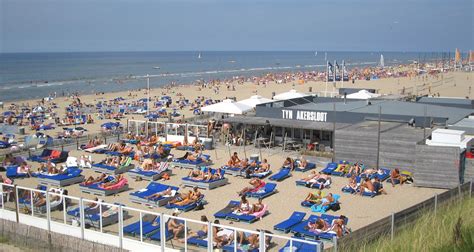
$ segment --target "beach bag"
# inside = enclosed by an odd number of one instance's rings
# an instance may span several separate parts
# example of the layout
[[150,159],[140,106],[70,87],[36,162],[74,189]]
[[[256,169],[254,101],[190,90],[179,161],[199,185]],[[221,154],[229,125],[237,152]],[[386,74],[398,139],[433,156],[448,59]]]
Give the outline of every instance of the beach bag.
[[336,211],[340,210],[340,203],[334,203],[332,204],[331,204],[330,208],[331,210]]
[[203,210],[204,209],[204,205],[202,201],[198,202],[194,210],[195,211]]

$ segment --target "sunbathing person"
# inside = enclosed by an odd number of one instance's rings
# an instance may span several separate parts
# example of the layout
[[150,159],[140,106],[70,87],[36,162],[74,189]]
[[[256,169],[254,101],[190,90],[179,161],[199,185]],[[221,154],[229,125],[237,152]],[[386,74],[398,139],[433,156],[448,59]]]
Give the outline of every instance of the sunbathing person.
[[301,179],[303,181],[307,182],[311,180],[317,179],[318,178],[320,174],[313,170],[312,172],[311,170],[311,173]]
[[399,184],[402,185],[407,181],[407,178],[401,175],[399,170],[400,169],[396,168],[391,171],[390,176],[391,183],[394,188],[395,184],[395,181],[399,181]]
[[[173,234],[174,240],[178,240],[179,239],[179,235],[185,231],[184,228],[184,224],[177,221],[178,220],[174,218],[170,218],[167,224],[168,230]],[[173,213],[172,216],[175,217],[177,216],[177,213]]]
[[240,168],[240,170],[242,170],[248,168],[249,164],[249,160],[246,158],[243,159],[243,160],[234,166],[235,167]]
[[[191,232],[188,236],[188,238],[195,237],[200,237],[202,238],[207,237],[208,230],[208,226],[209,225],[205,224],[196,232]],[[209,221],[207,217],[204,215],[202,215],[200,219],[201,222],[203,222],[207,223]]]
[[375,178],[375,181],[373,183],[375,190],[377,193],[378,194],[387,194],[383,187],[383,185],[380,179],[379,178]]
[[259,173],[268,172],[270,169],[270,165],[267,160],[268,159],[263,159],[263,161],[260,165],[255,171],[255,173]]
[[356,176],[354,175],[352,175],[349,179],[349,181],[347,185],[344,187],[349,188],[350,188],[356,192],[358,188]]
[[324,220],[325,219],[318,218],[315,222],[309,221],[307,226],[308,230],[315,233],[319,233],[324,232],[329,230],[330,226],[331,225]]
[[322,206],[326,206],[337,202],[335,198],[334,198],[332,193],[329,193],[329,194],[321,199]]
[[316,193],[311,193],[313,192],[308,193],[307,197],[305,198],[303,202],[306,202],[312,204],[317,204],[321,203],[322,198],[322,192],[319,190],[317,190]]
[[96,183],[100,183],[104,181],[108,176],[107,174],[103,173],[101,175],[95,178],[93,176],[89,176],[85,181],[80,184],[82,185],[90,185]]
[[143,198],[147,199],[156,200],[162,197],[167,196],[174,196],[176,194],[176,190],[175,190],[170,187],[169,187],[164,191],[155,193],[151,195],[146,196]]
[[239,192],[238,193],[239,196],[245,195],[246,193],[254,191],[257,191],[264,186],[265,186],[265,182],[257,178],[255,178],[249,181],[250,186],[251,185],[250,187],[246,187]]
[[[202,169],[193,169],[193,170],[189,172],[188,177],[193,179],[196,180],[204,180],[205,176],[205,167],[200,168]],[[208,169],[208,173],[209,171],[211,169]]]
[[209,181],[214,180],[223,179],[223,174],[224,174],[221,168],[218,168],[213,174],[211,171],[211,169],[208,169],[207,174],[204,175],[204,180]]
[[302,157],[301,159],[300,157],[300,159],[296,161],[297,168],[301,169],[305,169],[308,164],[307,160]]
[[250,212],[249,213],[249,214],[258,213],[264,209],[265,207],[265,205],[263,203],[263,199],[261,198],[259,198],[257,202],[253,204]]
[[117,174],[119,175],[116,175],[109,181],[102,183],[99,187],[106,190],[114,186],[119,183],[126,178],[121,174]]
[[192,204],[198,201],[202,195],[200,191],[199,193],[198,187],[195,187],[194,186],[193,191],[189,191],[186,198],[184,198],[180,201],[174,203],[175,205],[182,206],[189,204]]
[[[214,237],[213,241],[216,245],[217,248],[221,248],[226,245],[231,243],[233,241],[234,235],[234,231],[230,229],[222,229],[214,226],[213,231]],[[214,223],[216,224],[220,224],[219,220],[215,220]]]
[[352,174],[354,173],[355,175],[359,175],[361,173],[362,169],[361,165],[359,163],[355,163],[357,164],[352,165],[349,170],[348,173],[348,174]]
[[360,187],[360,195],[363,195],[364,191],[365,192],[371,193],[376,192],[374,184],[373,184],[369,178],[365,178],[363,182],[361,182]]
[[85,155],[81,155],[79,159],[79,166],[82,167],[87,168],[91,168],[92,166],[91,160],[91,156],[87,157]]
[[331,224],[330,230],[336,233],[337,237],[341,237],[345,234],[349,234],[351,231],[350,229],[346,227],[346,219],[348,218],[343,215],[342,215],[338,218],[332,221],[332,226]]
[[31,177],[32,175],[30,169],[30,168],[24,160],[19,167],[18,165],[17,172],[17,174],[26,174]]
[[284,162],[282,166],[282,167],[287,168],[291,169],[289,170],[292,171],[293,171],[295,167],[294,165],[294,161],[289,157],[287,157]]
[[147,159],[144,159],[140,167],[141,167],[142,170],[146,171],[153,170],[154,163],[156,163],[153,159],[149,158],[145,158]]
[[125,145],[120,151],[119,149],[119,153],[123,155],[128,155],[133,151],[133,147],[129,145]]
[[231,167],[235,167],[241,163],[241,161],[239,157],[238,156],[237,152],[234,152],[230,159],[227,163],[227,165]]
[[252,212],[252,207],[254,207],[250,204],[245,195],[244,194],[241,198],[239,205],[235,208],[233,209],[233,213],[247,213],[245,214]]

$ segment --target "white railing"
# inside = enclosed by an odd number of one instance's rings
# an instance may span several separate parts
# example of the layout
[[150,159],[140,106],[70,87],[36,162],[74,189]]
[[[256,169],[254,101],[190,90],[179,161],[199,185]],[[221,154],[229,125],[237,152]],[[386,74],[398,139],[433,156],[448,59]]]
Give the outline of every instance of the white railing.
[[[243,251],[249,249],[254,249],[262,252],[269,251],[277,251],[284,246],[284,251],[299,251],[295,243],[303,243],[313,247],[318,252],[323,250],[323,243],[319,241],[310,241],[268,233],[262,230],[255,231],[208,222],[199,221],[125,206],[86,199],[52,192],[0,183],[1,205],[0,218],[42,228],[51,232],[56,232],[78,237],[79,238],[130,250],[144,250],[179,251],[173,248],[167,247],[167,242],[171,237],[167,235],[168,221],[174,219],[182,225],[184,231],[180,233],[184,240],[184,245],[180,250],[188,251],[189,246],[196,246],[188,244],[190,225],[207,226],[207,251],[212,252],[216,247],[213,228],[223,229],[232,231],[233,242],[225,247],[224,251]],[[152,239],[150,233],[144,234],[143,220],[145,215],[160,219],[158,231],[152,234],[156,235],[159,231],[159,239]],[[124,234],[124,221],[133,217],[139,217],[134,223],[139,223],[139,231],[136,237]],[[239,234],[258,235],[258,245],[241,249],[242,245],[238,243]],[[270,248],[266,241],[271,239],[279,239],[285,244]],[[42,194],[46,201],[46,205],[36,206],[38,196],[34,197],[34,193]],[[98,216],[98,227],[96,226],[97,220],[92,220],[90,211],[93,207]],[[6,207],[9,197],[14,197],[15,207]],[[51,197],[58,197],[61,205],[54,204],[52,209]],[[79,209],[79,216],[69,214],[70,211]],[[21,213],[19,209],[28,209],[29,213]],[[108,209],[106,217],[104,209]],[[51,217],[53,212],[56,218]],[[108,218],[115,218],[114,214],[117,218],[112,220]],[[18,193],[23,191],[23,196]],[[64,213],[59,214],[60,210]],[[76,223],[78,227],[72,224]],[[28,195],[26,199],[24,195]]]

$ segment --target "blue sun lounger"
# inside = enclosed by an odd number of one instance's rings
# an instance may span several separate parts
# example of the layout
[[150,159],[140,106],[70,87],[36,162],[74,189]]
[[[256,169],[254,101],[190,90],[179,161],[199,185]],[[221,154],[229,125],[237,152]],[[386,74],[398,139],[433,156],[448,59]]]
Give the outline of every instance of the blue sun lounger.
[[125,163],[124,165],[121,165],[117,167],[107,165],[103,163],[97,163],[92,165],[91,169],[96,172],[115,175],[124,173],[129,171],[134,168],[134,165],[131,163],[132,161],[130,157]]
[[267,170],[269,171],[258,173],[256,173],[250,174],[250,177],[254,177],[257,178],[262,179],[272,174],[272,171],[271,170]]
[[39,184],[45,185],[49,185],[57,187],[62,187],[73,184],[80,183],[84,180],[84,176],[82,174],[81,176],[82,171],[81,169],[75,168],[69,167],[71,168],[67,168],[66,173],[62,174],[50,175],[38,174],[37,176]]
[[171,163],[171,167],[178,167],[182,168],[195,169],[201,166],[204,166],[212,164],[211,163],[209,160],[210,156],[208,155],[202,154],[201,156],[205,158],[198,157],[198,159],[194,161],[189,160],[185,159],[174,159]]
[[221,169],[224,170],[226,174],[229,174],[233,176],[243,176],[245,175],[245,171],[247,168],[232,167],[230,166],[224,165],[226,166],[222,166]]
[[290,228],[290,232],[295,234],[295,236],[303,237],[307,237],[313,240],[315,240],[319,237],[318,236],[316,233],[308,231],[306,228],[307,227],[309,222],[316,222],[316,220],[320,218],[319,216],[315,215],[311,215],[308,219],[301,222],[297,224]]
[[150,184],[144,189],[130,193],[130,201],[140,204],[154,206],[161,206],[165,205],[170,201],[172,197],[163,197],[163,196],[153,200],[151,199],[147,199],[144,197],[152,195],[156,193],[162,192],[166,190],[171,186],[171,190],[175,190],[177,191],[180,189],[177,187],[161,184],[156,182],[150,182]]
[[[314,163],[312,163],[308,162],[306,166],[303,168],[295,167],[294,171],[301,172],[305,172],[309,170],[314,169],[316,168],[316,164]],[[295,164],[297,161],[299,160],[295,160]]]
[[248,192],[246,195],[249,197],[261,199],[265,198],[277,192],[276,187],[277,185],[274,183],[266,183],[265,186],[258,191],[256,192]]
[[282,181],[287,178],[291,176],[291,172],[289,168],[282,168],[279,172],[275,174],[270,177],[269,176],[269,180],[276,181]]
[[300,212],[293,212],[293,214],[286,220],[277,224],[273,227],[274,229],[275,230],[280,231],[286,233],[288,233],[292,227],[303,221],[304,217],[305,217],[306,213]]
[[[156,241],[161,241],[161,231],[160,233],[161,228],[159,228],[157,232],[155,232],[149,236],[150,239]],[[165,240],[167,241],[171,240],[174,236],[172,232],[169,231],[167,223],[165,223]]]
[[[324,243],[319,241],[311,241],[313,242],[317,242],[321,248],[321,249],[322,250],[318,251],[318,245],[311,244],[300,241],[296,241],[294,240],[291,245],[291,250],[290,247],[290,241],[287,242],[284,247],[279,249],[279,252],[290,252],[288,251],[297,252],[318,252],[324,251]],[[294,237],[292,238],[296,238],[298,237]],[[303,239],[298,239],[301,240]]]
[[328,163],[326,167],[320,171],[322,172],[320,173],[328,174],[328,175],[332,174],[332,171],[333,173],[336,168],[337,170],[338,164],[339,163]]
[[187,240],[187,243],[201,248],[206,248],[208,247],[207,236],[205,237],[192,237]]
[[[158,216],[155,220],[151,221],[143,221],[142,219],[142,236],[144,237],[148,236],[152,233],[160,229],[159,223],[160,219]],[[140,221],[138,221],[124,227],[123,230],[124,234],[129,234],[127,235],[135,236],[140,235]],[[158,225],[154,225],[154,223],[158,223]]]
[[[230,201],[228,205],[223,209],[214,214],[214,217],[217,218],[226,219],[234,221],[241,221],[249,223],[252,223],[260,218],[257,217],[253,215],[243,214],[239,215],[233,213],[233,209],[238,206],[239,206],[240,202],[238,201]],[[267,210],[264,215],[262,217],[266,216],[269,212]]]
[[226,207],[214,214],[215,219],[216,218],[225,219],[227,215],[228,214],[232,212],[234,208],[240,205],[240,202],[238,201],[230,201]]
[[11,179],[20,178],[25,178],[29,177],[29,175],[25,173],[19,173],[17,172],[18,168],[18,166],[8,166],[6,169],[6,176]]
[[[322,203],[321,203],[317,205],[315,204],[310,206],[310,207],[313,212],[317,212],[324,213],[328,210],[332,208],[334,205],[339,203],[338,200],[340,199],[340,195],[336,194],[333,194],[334,202],[329,204],[325,206],[322,206]],[[303,205],[304,200],[302,203],[302,207]]]
[[161,172],[153,171],[145,171],[138,168],[136,168],[128,171],[128,175],[133,179],[135,179],[139,177],[143,180],[151,181],[155,181],[162,178],[164,174],[169,174],[167,175],[171,176],[172,172],[171,170],[166,170]]

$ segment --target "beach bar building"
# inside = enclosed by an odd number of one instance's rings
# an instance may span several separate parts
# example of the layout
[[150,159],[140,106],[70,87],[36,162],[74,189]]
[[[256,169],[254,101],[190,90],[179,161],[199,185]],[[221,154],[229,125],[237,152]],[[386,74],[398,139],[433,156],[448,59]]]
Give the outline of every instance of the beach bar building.
[[[430,139],[432,130],[439,128],[448,128],[474,114],[474,109],[468,106],[470,100],[463,102],[463,106],[459,106],[460,101],[454,101],[451,106],[449,101],[443,100],[442,105],[436,104],[436,99],[426,103],[395,100],[387,100],[379,98],[364,100],[353,100],[341,98],[331,98],[308,95],[303,97],[277,101],[256,105],[255,116],[235,116],[224,120],[239,128],[261,128],[254,137],[268,139],[273,146],[280,145],[301,148],[315,147],[316,151],[333,151],[335,160],[360,161],[372,167],[398,168],[412,172],[417,175],[417,168],[428,181],[430,174],[421,172],[422,158],[430,157],[433,164],[437,164],[437,159],[446,159],[444,155],[431,155],[435,149],[450,148],[454,147],[431,146],[426,144],[426,139]],[[421,183],[420,186],[449,188],[460,183],[463,179],[466,151],[470,151],[472,143],[468,141],[466,148],[451,149],[450,161],[438,162],[452,167],[442,167],[447,173],[454,174],[448,182],[448,175],[433,183]]]

